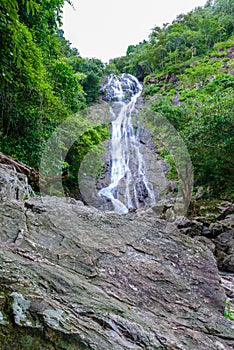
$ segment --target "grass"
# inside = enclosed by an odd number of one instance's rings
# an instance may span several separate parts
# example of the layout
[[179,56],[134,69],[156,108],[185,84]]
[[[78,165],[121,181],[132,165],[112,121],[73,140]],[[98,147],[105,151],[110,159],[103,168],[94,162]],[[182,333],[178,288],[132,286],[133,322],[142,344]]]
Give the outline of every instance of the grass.
[[224,315],[225,317],[234,321],[234,308],[231,306],[230,299],[227,299],[226,302],[225,310],[224,311]]

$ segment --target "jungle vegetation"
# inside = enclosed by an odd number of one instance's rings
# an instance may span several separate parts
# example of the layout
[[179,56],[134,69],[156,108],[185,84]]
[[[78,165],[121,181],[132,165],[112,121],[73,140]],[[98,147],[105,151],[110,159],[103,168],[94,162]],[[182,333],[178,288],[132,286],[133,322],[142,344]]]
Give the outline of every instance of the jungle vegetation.
[[208,196],[215,196],[232,197],[234,168],[233,160],[234,148],[234,15],[234,0],[209,0],[204,7],[199,7],[188,13],[179,15],[171,24],[166,24],[161,28],[157,26],[153,29],[148,41],[144,41],[136,45],[129,46],[125,56],[110,60],[109,69],[132,74],[138,77],[144,84],[144,95],[153,111],[168,119],[180,134],[187,146],[193,163],[195,179],[195,187],[204,186]]
[[[138,44],[129,46],[125,56],[113,59],[106,66],[97,58],[85,59],[80,56],[78,50],[67,41],[61,28],[62,9],[66,0],[2,0],[0,6],[0,33],[1,37],[0,58],[0,151],[13,157],[35,168],[39,167],[41,155],[46,142],[56,128],[71,115],[76,114],[78,122],[83,110],[98,100],[100,83],[105,74],[126,72],[134,75],[144,84],[143,95],[152,110],[168,119],[180,134],[187,145],[194,166],[195,186],[204,186],[211,196],[231,197],[233,170],[234,58],[234,0],[209,0],[204,7],[199,7],[188,13],[179,15],[171,24],[165,23],[162,28],[156,25],[151,32],[149,39]],[[79,148],[79,153],[69,154],[69,159],[78,159],[78,164],[86,152],[109,136],[106,125],[101,125],[94,130],[86,133],[83,140],[78,140],[74,149]],[[154,126],[151,120],[152,132]]]

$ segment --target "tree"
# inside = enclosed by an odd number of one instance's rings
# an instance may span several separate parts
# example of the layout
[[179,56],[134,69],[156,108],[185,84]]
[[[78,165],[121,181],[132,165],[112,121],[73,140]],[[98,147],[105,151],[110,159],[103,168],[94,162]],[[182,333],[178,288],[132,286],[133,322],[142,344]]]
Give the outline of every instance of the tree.
[[91,59],[84,59],[80,57],[76,56],[70,56],[67,61],[74,70],[74,71],[78,73],[82,73],[81,79],[81,83],[86,94],[86,101],[89,103],[93,102],[98,98],[99,94],[99,87],[101,79],[102,78],[104,74],[105,68],[104,64],[98,59],[93,58]]
[[50,66],[48,71],[51,77],[51,81],[53,85],[53,89],[55,93],[69,110],[74,113],[86,106],[85,94],[82,86],[80,82],[83,78],[76,74],[72,67],[68,64],[66,59],[62,59],[60,60],[55,60]]

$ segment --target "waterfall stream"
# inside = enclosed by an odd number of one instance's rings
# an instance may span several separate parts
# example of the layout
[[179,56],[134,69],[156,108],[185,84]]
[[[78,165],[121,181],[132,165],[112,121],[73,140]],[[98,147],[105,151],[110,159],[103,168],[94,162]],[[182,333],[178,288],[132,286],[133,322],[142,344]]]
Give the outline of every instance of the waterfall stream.
[[112,119],[111,126],[110,159],[110,183],[107,187],[103,188],[99,191],[99,196],[111,202],[114,210],[119,213],[127,213],[129,209],[136,209],[146,205],[151,205],[155,204],[155,196],[153,187],[147,178],[147,171],[140,147],[139,129],[137,123],[137,114],[136,103],[141,94],[142,86],[136,78],[129,74],[123,74],[119,77],[113,75],[108,78],[107,83],[102,87],[102,91],[105,95],[105,99],[111,102],[110,111]]

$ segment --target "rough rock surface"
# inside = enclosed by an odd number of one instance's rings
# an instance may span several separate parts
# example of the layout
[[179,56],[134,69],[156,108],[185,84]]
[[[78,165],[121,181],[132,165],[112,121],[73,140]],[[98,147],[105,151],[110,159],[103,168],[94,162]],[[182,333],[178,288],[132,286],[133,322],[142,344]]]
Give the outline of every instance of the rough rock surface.
[[[6,155],[0,152],[0,170],[2,173],[2,165],[7,165],[12,169],[18,172],[18,173],[26,175],[28,180],[29,180],[30,185],[37,191],[39,191],[39,172],[33,168],[15,159],[8,155]],[[20,177],[22,178],[21,174]]]
[[[169,169],[169,167],[163,158],[159,156],[159,152],[156,147],[153,141],[153,135],[138,119],[138,113],[132,113],[133,124],[135,124],[136,130],[139,140],[139,149],[144,161],[148,183],[154,190],[154,194],[156,201],[173,196],[166,174]],[[91,176],[86,169],[88,169],[91,159],[95,159],[96,155],[92,156],[92,152],[89,152],[89,157],[85,160],[83,162],[79,170],[79,185],[83,200],[89,205],[102,210],[114,210],[112,202],[99,195],[99,191],[103,188],[108,187],[111,181],[110,177],[111,171],[111,141],[105,141],[103,144],[106,150],[102,157],[103,168],[97,176]],[[138,206],[146,208],[149,207],[150,199],[148,195],[148,191],[144,188],[144,183],[139,182],[139,186],[136,187],[137,198],[139,202]],[[120,201],[124,202],[126,190],[126,178],[124,177],[119,183],[117,189],[117,197]],[[135,159],[130,158],[129,165],[130,169],[132,169],[136,166]],[[143,110],[144,105],[140,97],[136,107]],[[133,186],[130,186],[130,196],[134,202],[135,193],[133,191]],[[115,109],[115,113],[119,113],[120,106],[112,105],[112,109]],[[111,123],[113,117],[113,113],[109,113],[107,120]],[[133,175],[133,182],[137,180]],[[106,112],[102,114],[106,116]]]
[[200,235],[205,236],[210,238],[214,238],[227,231],[234,229],[234,204],[227,202],[222,202],[216,205],[212,205],[212,210],[209,206],[203,207],[205,206],[201,207],[199,214],[201,214],[203,209],[204,211],[202,216],[195,216],[189,219],[183,217],[177,219],[177,223],[178,227],[183,233],[188,235],[192,237]]
[[28,180],[27,176],[21,173],[17,173],[17,172],[14,166],[0,164],[0,201],[5,200],[22,200],[29,196],[30,194],[30,187],[28,184]]
[[221,279],[221,284],[225,290],[227,296],[230,301],[232,306],[234,305],[234,273],[229,273],[221,271],[220,273]]
[[216,249],[216,254],[218,262],[220,269],[225,271],[234,272],[234,230],[230,230],[223,233],[217,237],[215,241]]
[[222,286],[216,263],[211,251],[201,243],[179,232],[174,224],[155,217],[155,212],[151,210],[120,215],[109,212],[101,212],[94,208],[87,207],[74,199],[51,197],[34,197],[26,201],[7,200],[0,202],[0,258],[1,262],[0,283],[0,342],[2,350],[17,349],[44,349],[48,350],[71,349],[119,350],[124,349],[212,350],[233,349],[234,343],[234,323],[223,317],[226,295]]
[[212,250],[216,257],[220,270],[234,273],[234,205],[231,203],[226,201],[212,206],[212,210],[207,206],[202,208],[208,210],[205,216],[199,216],[189,219],[184,217],[176,218],[177,225],[181,232],[191,237],[195,237],[196,239],[204,242]]
[[[110,202],[104,201],[102,197],[99,196],[98,191],[103,188],[108,186],[110,183],[110,142],[105,142],[105,144],[107,151],[103,156],[103,164],[105,164],[101,175],[97,181],[96,177],[87,175],[84,170],[86,166],[85,162],[80,169],[80,179],[79,183],[81,189],[82,197],[87,204],[103,210],[113,210],[113,206]],[[168,168],[164,160],[159,158],[157,153],[153,153],[149,152],[149,146],[142,143],[140,149],[142,156],[144,160],[147,171],[147,177],[149,182],[153,187],[155,189],[154,193],[157,201],[162,198],[165,198],[168,192],[171,192],[168,189],[168,181],[166,177],[166,173]],[[126,188],[125,180],[119,182],[118,189],[118,199],[123,200]],[[138,199],[140,203],[142,202],[142,206],[147,207],[146,201],[142,200],[138,194]],[[150,145],[150,138],[148,142]],[[142,133],[143,136],[143,130]]]
[[104,84],[102,85],[100,89],[101,97],[106,101],[119,101],[120,96],[116,96],[116,87],[118,90],[118,85],[120,81],[124,94],[125,95],[121,97],[126,101],[130,101],[130,100],[136,93],[140,91],[136,78],[129,74],[123,73],[122,75],[118,77],[119,81],[117,81],[115,75],[111,76],[111,85],[110,84],[109,80],[110,78],[106,76]]

